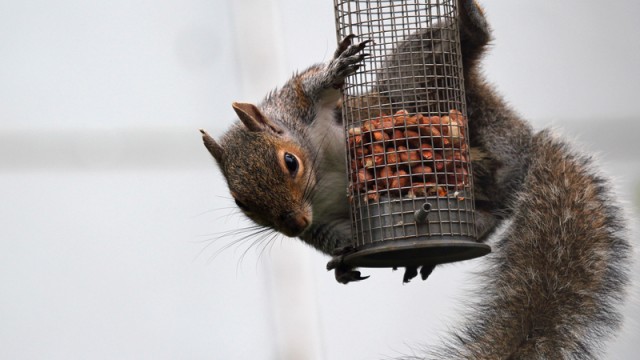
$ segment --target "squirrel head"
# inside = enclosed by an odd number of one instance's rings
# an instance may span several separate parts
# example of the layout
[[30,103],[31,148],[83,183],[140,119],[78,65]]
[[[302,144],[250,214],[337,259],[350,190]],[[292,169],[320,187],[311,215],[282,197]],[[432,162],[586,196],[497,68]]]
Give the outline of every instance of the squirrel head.
[[218,144],[206,131],[201,129],[204,144],[218,164],[225,178],[234,201],[244,214],[259,225],[269,227],[288,236],[298,236],[310,226],[312,220],[311,193],[316,181],[313,172],[313,161],[300,143],[286,129],[263,114],[255,105],[243,103],[233,103],[232,105],[241,122],[230,129]]

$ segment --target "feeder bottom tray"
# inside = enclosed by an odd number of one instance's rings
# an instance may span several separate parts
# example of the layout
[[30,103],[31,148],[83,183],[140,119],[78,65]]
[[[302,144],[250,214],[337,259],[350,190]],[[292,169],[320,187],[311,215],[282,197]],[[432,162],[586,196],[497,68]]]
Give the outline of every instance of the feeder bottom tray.
[[466,240],[458,238],[439,238],[432,240],[409,239],[387,241],[364,245],[358,248],[356,252],[346,255],[343,263],[355,267],[395,267],[433,265],[472,259],[488,254],[491,250],[490,246],[470,240]]

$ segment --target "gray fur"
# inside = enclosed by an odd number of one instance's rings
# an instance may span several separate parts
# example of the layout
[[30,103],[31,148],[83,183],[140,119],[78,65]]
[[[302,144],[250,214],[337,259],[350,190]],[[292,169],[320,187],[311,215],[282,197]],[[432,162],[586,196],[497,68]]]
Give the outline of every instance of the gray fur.
[[[589,157],[575,152],[564,142],[547,131],[536,132],[512,110],[482,76],[479,62],[491,38],[490,31],[481,9],[471,0],[460,0],[460,36],[474,177],[478,230],[484,242],[503,223],[506,227],[488,260],[490,265],[482,277],[483,292],[470,296],[479,300],[468,310],[469,320],[440,347],[426,351],[425,359],[594,359],[600,355],[604,342],[614,334],[620,323],[619,307],[627,285],[631,249],[625,230],[626,226],[608,181],[595,170]],[[299,237],[327,255],[350,243],[349,222],[344,180],[338,180],[338,174],[344,173],[344,163],[335,159],[343,139],[339,134],[338,89],[344,77],[357,69],[364,43],[352,45],[349,38],[342,43],[330,63],[315,65],[296,75],[280,89],[273,92],[258,106],[260,113],[284,131],[280,134],[250,131],[239,123],[223,136],[219,146],[205,137],[205,143],[214,156],[224,153],[219,162],[233,195],[252,198],[250,216],[257,224],[278,229],[275,220],[279,214],[306,201],[313,210],[313,222]],[[296,198],[277,164],[276,151],[281,144],[294,144],[303,150],[310,168],[303,199]],[[394,73],[379,75],[383,83],[376,93],[391,97],[403,84],[393,84]],[[430,35],[426,32],[415,36],[398,49],[410,48]],[[350,269],[339,269],[338,281],[359,279],[359,273],[345,279]],[[428,111],[421,108],[433,94],[425,93],[425,102],[415,102],[416,111]],[[401,63],[411,60],[391,54],[387,61]],[[326,136],[317,136],[320,128],[327,129]],[[440,31],[450,23],[429,31]],[[432,50],[436,53],[440,44],[436,44]]]
[[481,11],[472,6],[473,1],[464,1],[461,16],[461,34],[471,145],[485,155],[473,161],[477,199],[490,199],[476,204],[481,217],[495,216],[495,224],[507,223],[489,259],[489,267],[479,281],[483,284],[483,292],[471,297],[478,299],[476,305],[469,309],[466,324],[450,336],[450,341],[437,349],[430,349],[424,358],[433,359],[595,359],[601,355],[604,343],[620,326],[619,308],[627,286],[631,250],[623,217],[611,190],[611,184],[595,170],[590,157],[578,153],[548,131],[535,132],[504,101],[484,79],[478,63],[490,39],[490,31]]
[[[360,53],[367,43],[351,44],[351,36],[344,41],[332,60],[325,64],[317,64],[293,76],[282,88],[274,90],[258,105],[234,103],[234,108],[240,119],[222,138],[219,145],[203,131],[204,143],[219,164],[233,197],[244,205],[243,212],[257,224],[285,233],[287,227],[283,219],[284,214],[311,214],[312,220],[304,232],[292,234],[324,253],[330,253],[337,247],[344,247],[350,243],[350,221],[348,203],[345,195],[347,186],[344,158],[344,138],[339,116],[338,102],[341,96],[340,88],[345,77],[355,72],[365,55]],[[284,146],[299,149],[301,160],[305,167],[303,182],[295,183],[283,172],[279,164],[278,149]]]

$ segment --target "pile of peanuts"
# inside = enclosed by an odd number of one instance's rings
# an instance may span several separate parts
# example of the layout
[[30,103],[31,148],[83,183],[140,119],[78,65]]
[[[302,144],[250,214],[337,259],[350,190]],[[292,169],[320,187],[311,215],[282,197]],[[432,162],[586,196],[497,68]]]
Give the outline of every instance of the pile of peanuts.
[[457,195],[469,183],[468,164],[469,160],[464,130],[466,120],[460,111],[452,110],[445,116],[425,116],[418,114],[411,116],[403,109],[392,115],[383,115],[378,118],[364,121],[360,127],[353,127],[348,130],[348,141],[351,162],[350,167],[352,194],[358,193],[366,194],[366,201],[378,201],[381,193],[387,193],[391,196],[404,196],[413,197]]

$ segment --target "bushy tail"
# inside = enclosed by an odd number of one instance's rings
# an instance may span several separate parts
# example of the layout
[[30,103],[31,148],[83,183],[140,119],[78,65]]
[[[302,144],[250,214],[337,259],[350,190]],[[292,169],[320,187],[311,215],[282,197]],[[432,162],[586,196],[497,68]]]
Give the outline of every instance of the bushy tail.
[[453,336],[453,340],[441,349],[433,352],[427,357],[441,359],[595,359],[601,352],[603,343],[620,325],[620,315],[617,308],[622,300],[627,282],[632,249],[626,238],[623,216],[612,195],[611,185],[594,171],[589,158],[575,153],[565,144],[552,136],[547,130],[534,136],[530,165],[524,174],[524,181],[511,206],[513,216],[488,260],[491,264],[484,277],[483,293],[479,294],[479,302],[472,311],[468,325]]

